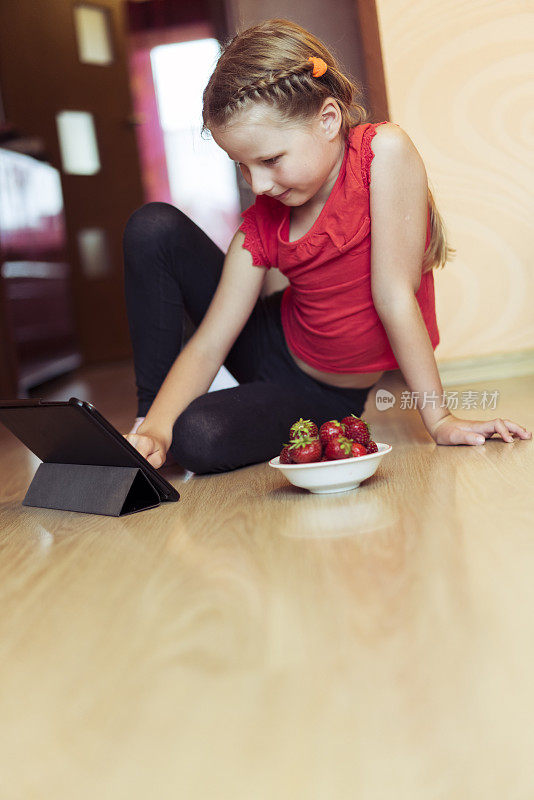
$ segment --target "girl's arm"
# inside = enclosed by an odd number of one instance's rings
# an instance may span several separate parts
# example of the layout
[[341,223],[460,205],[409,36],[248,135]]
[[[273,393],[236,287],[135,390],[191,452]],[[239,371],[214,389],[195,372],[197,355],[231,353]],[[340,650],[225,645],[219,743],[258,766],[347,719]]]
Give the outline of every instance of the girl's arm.
[[218,286],[201,323],[184,347],[171,367],[156,396],[145,418],[135,434],[127,434],[126,438],[156,469],[164,463],[166,454],[172,442],[173,426],[178,417],[196,397],[207,392],[217,373],[250,316],[261,292],[267,268],[252,266],[252,255],[242,247],[245,237],[242,231],[238,230],[229,245]]
[[[418,398],[432,395],[441,401],[443,390],[431,342],[415,294],[420,286],[427,224],[427,176],[423,161],[408,135],[398,126],[389,124],[380,126],[372,140],[371,146],[375,155],[371,163],[370,201],[371,221],[371,286],[374,305],[388,336],[389,343],[409,389]],[[496,432],[506,441],[512,441],[513,432],[525,440],[533,435],[511,420],[498,419],[483,421],[466,420],[453,416],[446,408],[427,405],[421,408],[419,398],[417,403],[425,428],[439,445],[480,444]]]

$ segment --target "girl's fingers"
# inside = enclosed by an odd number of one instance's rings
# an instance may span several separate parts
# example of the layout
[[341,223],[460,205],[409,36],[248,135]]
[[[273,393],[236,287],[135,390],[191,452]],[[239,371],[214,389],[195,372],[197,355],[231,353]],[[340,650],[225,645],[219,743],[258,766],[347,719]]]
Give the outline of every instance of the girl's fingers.
[[532,438],[532,433],[522,426],[507,419],[505,419],[504,422],[510,432],[515,433],[521,438],[528,439]]
[[127,437],[130,442],[135,448],[148,462],[152,466],[157,469],[162,466],[165,461],[166,455],[164,455],[162,449],[154,441],[151,437],[133,434],[129,434]]
[[484,434],[486,438],[490,438],[495,433],[499,434],[504,441],[509,442],[514,442],[513,433],[517,434],[521,438],[530,439],[533,435],[523,427],[507,419],[495,418],[497,419],[489,420],[480,423],[480,431]]
[[159,447],[156,446],[152,438],[150,437],[138,434],[127,434],[125,437],[136,450],[146,459],[150,461],[149,456],[159,451]]
[[[455,426],[447,431],[442,431],[442,437],[444,434],[445,438],[439,443],[444,443],[452,445],[470,445],[483,444],[485,441],[485,437],[476,431],[465,427]],[[441,437],[438,436],[438,442]]]
[[450,443],[453,445],[470,444],[476,444],[476,434],[472,431],[459,428],[453,428],[450,434]]
[[470,432],[466,434],[466,443],[472,445],[483,445],[485,442],[485,436],[479,433],[474,431],[470,431]]
[[504,441],[509,442],[513,442],[513,437],[509,431],[507,426],[503,420],[498,418],[494,420],[495,426],[495,432],[501,436]]

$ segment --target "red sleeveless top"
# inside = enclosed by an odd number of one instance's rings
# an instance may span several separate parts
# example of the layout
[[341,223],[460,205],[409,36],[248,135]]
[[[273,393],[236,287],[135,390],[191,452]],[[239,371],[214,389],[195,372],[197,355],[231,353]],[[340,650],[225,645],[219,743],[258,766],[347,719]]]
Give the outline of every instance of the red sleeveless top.
[[[254,266],[278,267],[291,283],[282,294],[281,319],[288,348],[298,357],[317,370],[334,373],[372,372],[399,368],[372,299],[370,262],[371,230],[369,191],[371,162],[374,155],[370,144],[379,123],[365,123],[351,128],[340,172],[321,213],[307,233],[296,241],[288,242],[290,208],[274,198],[258,194],[254,204],[241,214],[243,221],[239,229],[245,233],[244,248],[251,252]],[[436,318],[433,273],[432,269],[423,275],[416,296],[434,350],[440,341]],[[425,251],[430,241],[430,209],[428,209]]]

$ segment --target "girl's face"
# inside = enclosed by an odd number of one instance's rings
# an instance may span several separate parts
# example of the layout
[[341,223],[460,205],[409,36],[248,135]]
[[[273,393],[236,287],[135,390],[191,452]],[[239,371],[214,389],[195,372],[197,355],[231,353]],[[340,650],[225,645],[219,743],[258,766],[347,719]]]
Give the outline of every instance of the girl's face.
[[259,103],[225,127],[211,129],[213,138],[232,160],[238,163],[244,178],[256,195],[264,194],[278,199],[286,205],[300,207],[325,202],[336,180],[344,155],[345,143],[340,133],[342,118],[336,101],[330,98],[325,101],[319,114],[308,125],[283,123],[278,119],[273,110]]

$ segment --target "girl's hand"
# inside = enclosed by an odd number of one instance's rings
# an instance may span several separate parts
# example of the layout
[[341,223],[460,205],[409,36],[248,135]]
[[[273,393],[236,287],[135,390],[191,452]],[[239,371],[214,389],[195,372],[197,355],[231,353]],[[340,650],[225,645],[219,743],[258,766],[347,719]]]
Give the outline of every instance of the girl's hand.
[[151,465],[157,469],[165,463],[167,453],[169,446],[162,436],[147,432],[142,434],[138,433],[132,434],[122,434],[127,440]]
[[471,445],[484,444],[486,438],[491,438],[495,432],[506,442],[513,442],[514,434],[523,439],[532,439],[532,433],[521,426],[507,419],[497,419],[483,421],[465,420],[450,414],[443,418],[431,428],[430,432],[437,445],[458,445],[462,444]]

